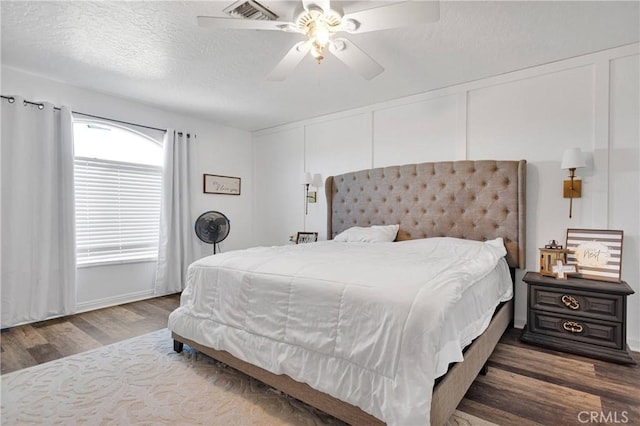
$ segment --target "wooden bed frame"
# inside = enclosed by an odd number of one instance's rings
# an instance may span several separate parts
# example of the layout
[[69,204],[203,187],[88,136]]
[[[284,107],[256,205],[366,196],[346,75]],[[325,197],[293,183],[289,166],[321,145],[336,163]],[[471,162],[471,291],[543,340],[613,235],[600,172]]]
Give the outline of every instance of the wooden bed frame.
[[[371,169],[330,177],[326,181],[328,215],[327,220],[327,235],[330,240],[340,232],[350,227],[400,223],[399,240],[446,236],[479,240],[486,240],[503,237],[507,251],[507,261],[514,277],[514,268],[525,268],[525,207],[526,161],[491,161],[490,160],[426,163]],[[497,309],[487,330],[466,348],[463,362],[454,364],[433,389],[431,409],[431,424],[435,426],[445,424],[485,364],[502,335],[513,320],[513,300],[503,304]],[[361,409],[296,381],[285,375],[277,375],[241,360],[226,352],[206,347],[173,332],[174,348],[179,353],[185,344],[335,417],[352,425],[379,425],[384,423]]]

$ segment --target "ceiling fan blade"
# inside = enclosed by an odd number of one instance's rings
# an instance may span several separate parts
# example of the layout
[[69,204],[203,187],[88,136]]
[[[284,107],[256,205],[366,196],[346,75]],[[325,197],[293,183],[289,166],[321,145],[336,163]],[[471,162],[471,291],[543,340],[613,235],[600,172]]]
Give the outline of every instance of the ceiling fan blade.
[[288,31],[293,24],[289,22],[285,22],[272,20],[256,20],[236,18],[230,18],[206,16],[198,16],[197,19],[198,26],[208,28],[241,29],[266,30],[281,30]]
[[330,9],[330,0],[302,0],[303,7],[305,10],[309,10],[309,7],[314,5],[319,7],[325,12],[329,11]]
[[438,1],[405,1],[348,14],[344,16],[343,21],[350,22],[355,22],[355,29],[350,29],[346,25],[346,30],[351,33],[361,33],[388,29],[438,21],[440,14],[440,5]]
[[274,81],[283,81],[301,61],[311,48],[311,45],[309,41],[303,41],[296,44],[291,48],[280,62],[276,66],[267,77],[267,80]]
[[341,38],[335,39],[329,44],[329,51],[340,60],[360,74],[361,74],[363,78],[370,80],[384,71],[384,68],[358,47],[352,42],[346,39]]

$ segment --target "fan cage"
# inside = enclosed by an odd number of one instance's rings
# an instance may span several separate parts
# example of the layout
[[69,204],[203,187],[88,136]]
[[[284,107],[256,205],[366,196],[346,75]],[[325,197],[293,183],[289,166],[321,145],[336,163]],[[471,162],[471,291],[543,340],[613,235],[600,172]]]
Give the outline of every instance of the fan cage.
[[230,232],[230,221],[226,215],[218,211],[207,211],[199,216],[195,223],[194,228],[196,235],[202,242],[213,245],[213,253],[216,254],[218,250],[218,244],[227,238]]

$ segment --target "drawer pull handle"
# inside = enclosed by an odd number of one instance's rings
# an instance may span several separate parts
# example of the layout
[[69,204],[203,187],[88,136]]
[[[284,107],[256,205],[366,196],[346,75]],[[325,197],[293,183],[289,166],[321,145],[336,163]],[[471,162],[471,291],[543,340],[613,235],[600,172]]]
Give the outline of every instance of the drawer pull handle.
[[583,327],[580,323],[573,321],[564,321],[563,326],[564,330],[574,333],[580,333],[583,331]]
[[564,305],[570,309],[575,310],[579,309],[580,308],[580,304],[578,303],[577,299],[572,296],[567,295],[563,295],[561,299]]

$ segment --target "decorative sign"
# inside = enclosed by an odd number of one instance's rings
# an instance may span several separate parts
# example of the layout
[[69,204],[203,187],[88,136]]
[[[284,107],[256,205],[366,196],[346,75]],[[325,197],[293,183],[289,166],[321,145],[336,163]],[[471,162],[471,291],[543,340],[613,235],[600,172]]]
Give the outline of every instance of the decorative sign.
[[621,266],[623,235],[623,231],[618,230],[567,229],[567,261],[576,265],[577,267],[578,276],[584,278],[615,282],[620,282],[621,278]]
[[576,264],[568,265],[564,265],[561,260],[557,260],[556,265],[552,266],[552,270],[555,275],[556,279],[563,280],[567,279],[567,274],[571,274],[576,273]]
[[241,178],[237,177],[222,176],[218,175],[204,174],[203,185],[203,192],[213,194],[241,195]]
[[585,267],[596,268],[603,268],[607,266],[611,258],[611,252],[608,246],[598,241],[590,241],[579,244],[575,250],[575,256],[578,263],[579,264]]

